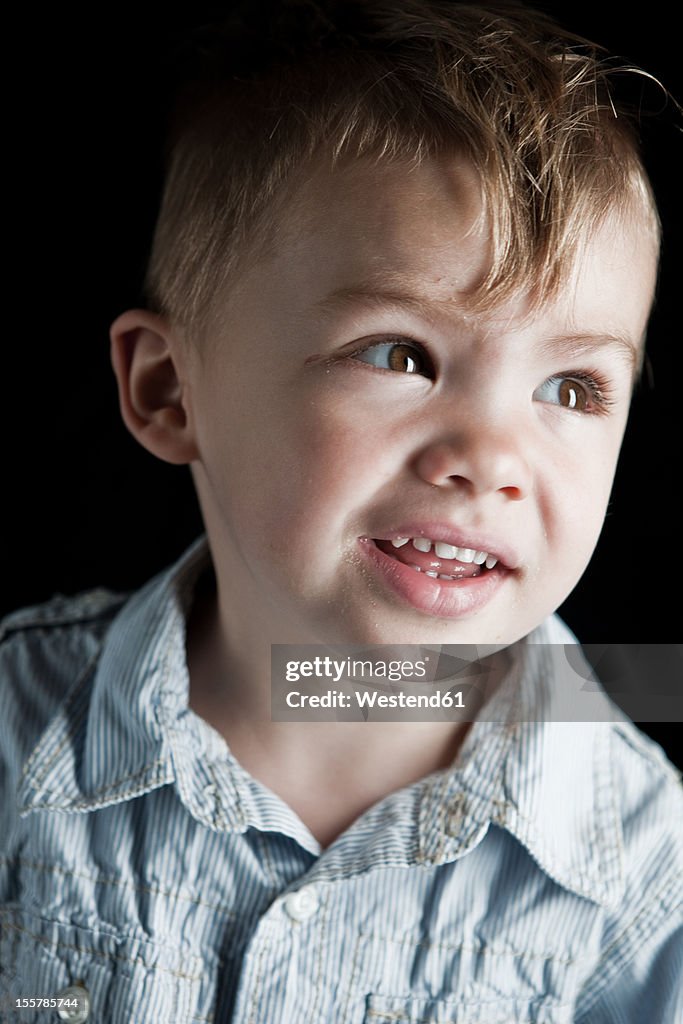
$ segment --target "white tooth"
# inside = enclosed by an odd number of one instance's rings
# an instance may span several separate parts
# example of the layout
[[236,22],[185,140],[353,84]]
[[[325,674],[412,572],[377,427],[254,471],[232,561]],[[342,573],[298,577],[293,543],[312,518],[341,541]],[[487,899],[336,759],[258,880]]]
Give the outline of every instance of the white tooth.
[[477,551],[474,558],[474,563],[480,565],[484,563],[487,557],[487,553],[482,551]]
[[397,537],[392,539],[391,543],[395,548],[399,548],[409,542],[410,538],[406,537]]
[[456,555],[456,547],[450,544],[443,542],[435,542],[435,552],[438,557],[446,559],[454,559]]
[[460,561],[466,563],[473,563],[476,553],[474,549],[462,548],[457,548],[456,558]]
[[413,538],[412,542],[414,547],[418,550],[425,553],[431,551],[432,542],[427,538],[423,538],[419,537],[417,538]]
[[454,577],[450,575],[440,574],[439,577],[441,579],[450,581],[454,579]]
[[491,570],[497,563],[497,558],[489,554],[486,558],[486,567]]
[[439,574],[435,571],[430,570],[426,570],[425,573],[428,576],[434,578],[438,578]]

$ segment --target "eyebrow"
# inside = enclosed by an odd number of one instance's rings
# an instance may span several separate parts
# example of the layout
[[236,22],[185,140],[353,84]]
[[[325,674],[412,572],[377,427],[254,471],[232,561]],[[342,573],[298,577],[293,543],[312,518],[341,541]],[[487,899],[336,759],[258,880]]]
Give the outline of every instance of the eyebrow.
[[633,385],[639,373],[644,352],[644,337],[639,345],[628,335],[617,332],[598,332],[563,335],[545,339],[540,349],[549,353],[565,352],[567,357],[573,359],[580,359],[607,348],[629,365]]
[[[403,308],[427,320],[433,320],[435,306],[450,314],[464,320],[466,316],[466,306],[456,298],[429,298],[410,293],[411,289],[406,287],[404,278],[399,274],[383,275],[382,280],[390,279],[390,287],[374,287],[370,284],[354,285],[335,290],[314,305],[313,310],[324,316],[331,316],[347,308],[362,304],[367,307],[384,308],[390,307]],[[588,332],[555,335],[543,340],[540,349],[549,354],[565,352],[568,358],[581,358],[608,348],[629,364],[634,384],[640,369],[644,351],[644,337],[637,343],[630,335],[617,331]],[[466,319],[471,323],[471,314]]]
[[389,287],[373,287],[371,283],[341,288],[334,291],[314,305],[313,310],[324,315],[331,315],[345,308],[362,303],[368,306],[385,307],[389,306],[406,308],[428,319],[430,318],[430,310],[436,305],[448,308],[455,312],[462,311],[462,304],[453,298],[447,299],[428,298],[413,294],[402,276],[395,274],[382,275],[382,281],[385,285],[388,277],[390,283]]

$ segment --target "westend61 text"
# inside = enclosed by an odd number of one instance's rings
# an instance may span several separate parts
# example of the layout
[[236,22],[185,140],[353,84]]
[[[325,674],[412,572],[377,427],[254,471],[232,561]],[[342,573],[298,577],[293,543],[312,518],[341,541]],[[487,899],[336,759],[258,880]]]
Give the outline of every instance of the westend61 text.
[[329,690],[322,694],[305,694],[298,691],[289,691],[286,696],[286,703],[291,708],[350,708],[354,699],[359,708],[465,708],[462,691],[437,690],[430,694],[406,694],[402,692],[387,694],[374,691],[355,691],[353,695],[340,690]]

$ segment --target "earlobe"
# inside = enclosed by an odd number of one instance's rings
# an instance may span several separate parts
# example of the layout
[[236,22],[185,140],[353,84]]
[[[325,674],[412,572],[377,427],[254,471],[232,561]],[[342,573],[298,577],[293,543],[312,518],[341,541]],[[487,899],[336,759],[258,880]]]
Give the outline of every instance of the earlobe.
[[198,458],[192,421],[188,387],[184,377],[184,364],[180,343],[163,317],[145,310],[129,310],[116,319],[110,328],[112,366],[117,380],[121,415],[129,431],[143,447],[162,460],[175,464],[186,464]]

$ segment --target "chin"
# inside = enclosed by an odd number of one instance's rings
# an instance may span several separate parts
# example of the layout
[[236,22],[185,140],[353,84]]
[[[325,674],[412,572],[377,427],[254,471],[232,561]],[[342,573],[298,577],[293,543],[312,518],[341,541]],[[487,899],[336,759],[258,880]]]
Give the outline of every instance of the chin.
[[458,644],[503,647],[515,642],[528,631],[511,629],[504,632],[499,627],[473,622],[460,622],[456,624],[450,621],[425,618],[424,622],[406,622],[403,617],[397,615],[383,622],[376,617],[363,623],[349,624],[342,634],[338,628],[331,633],[326,630],[326,634],[333,637],[332,642],[359,645],[371,644],[394,645],[429,645]]

